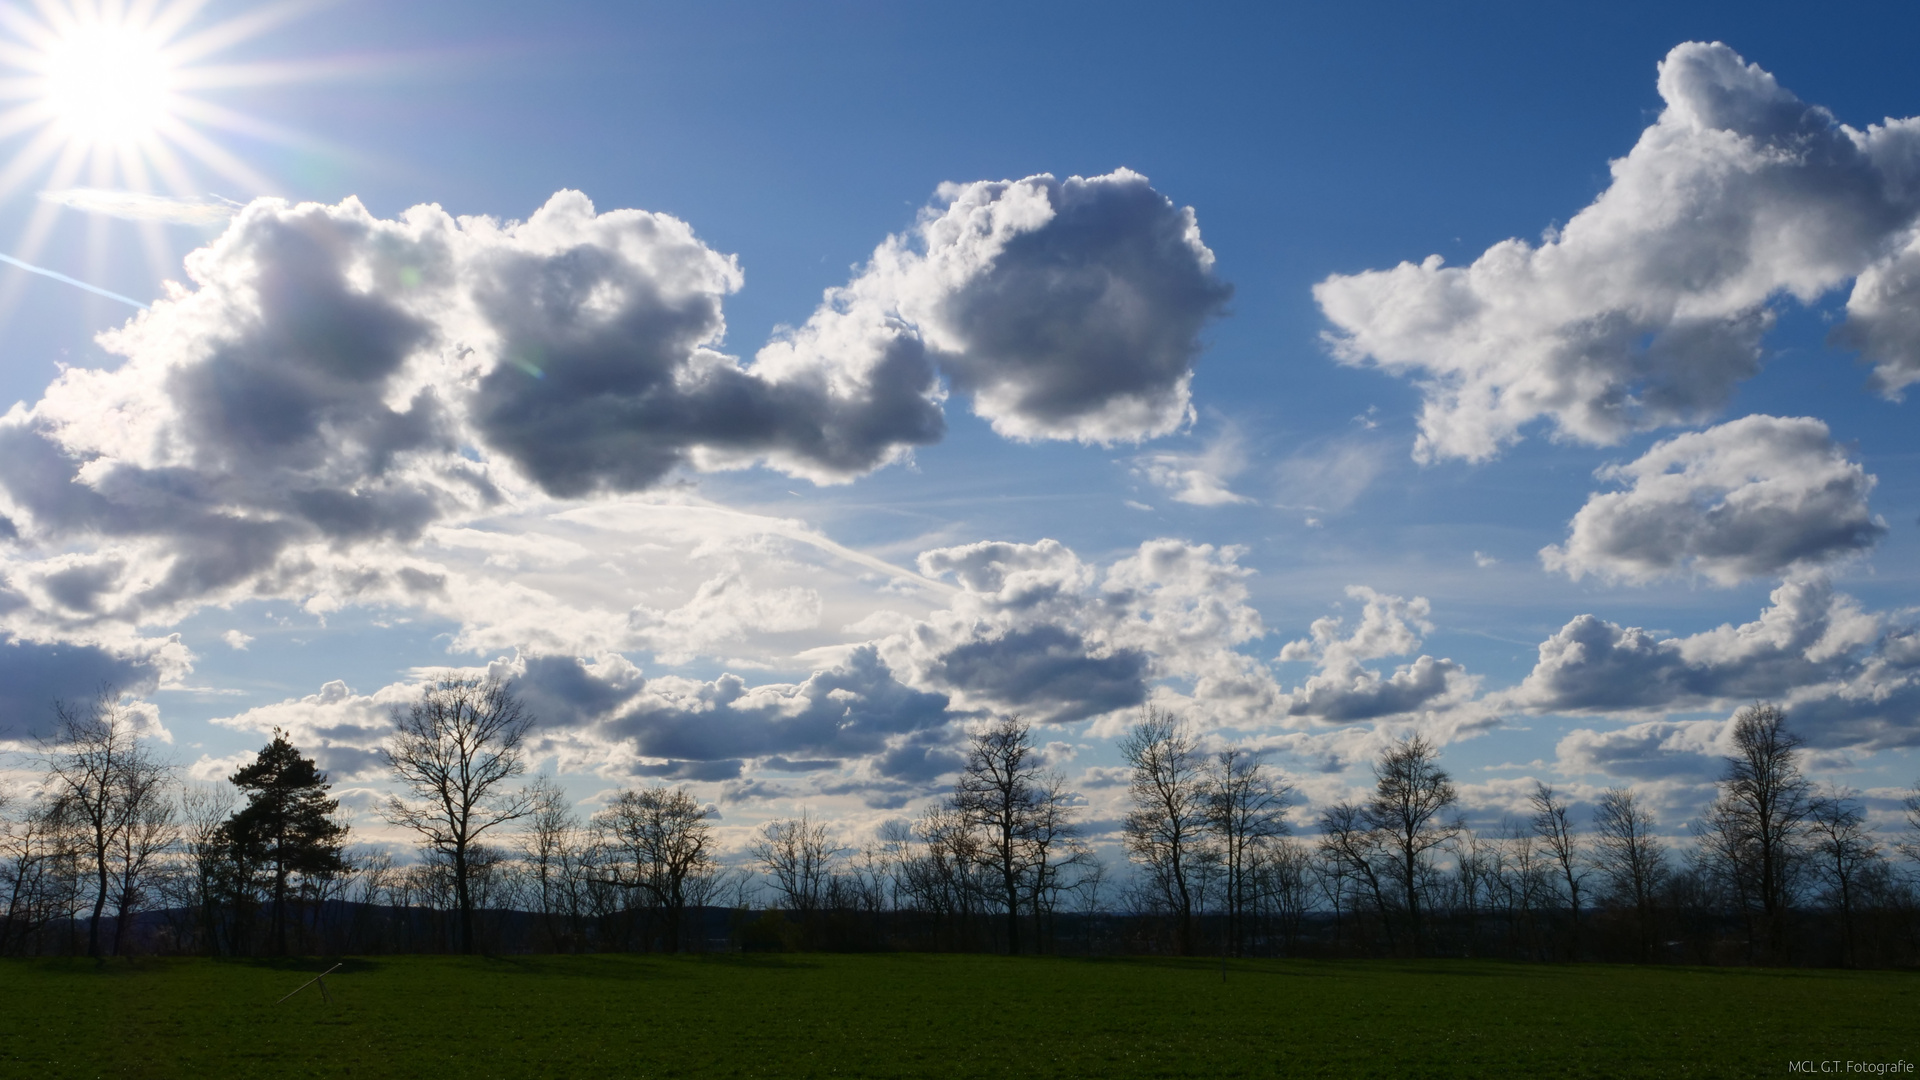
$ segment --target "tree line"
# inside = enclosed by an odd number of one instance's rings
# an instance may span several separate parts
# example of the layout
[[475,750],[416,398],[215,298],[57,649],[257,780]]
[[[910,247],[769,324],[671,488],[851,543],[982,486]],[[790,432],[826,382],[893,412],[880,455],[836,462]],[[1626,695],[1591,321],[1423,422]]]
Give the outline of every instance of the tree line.
[[382,756],[395,790],[378,812],[418,841],[413,861],[354,845],[327,776],[279,731],[222,786],[183,785],[110,692],[84,706],[58,705],[36,793],[0,798],[0,955],[150,951],[214,954],[761,949],[909,949],[1315,956],[1474,956],[1563,961],[1889,965],[1920,961],[1920,789],[1907,799],[1903,832],[1888,840],[1870,829],[1857,795],[1815,785],[1801,771],[1802,745],[1777,706],[1761,703],[1739,711],[1716,798],[1682,843],[1672,842],[1632,787],[1606,790],[1583,821],[1563,792],[1536,782],[1524,812],[1489,828],[1471,828],[1436,747],[1418,735],[1398,739],[1376,757],[1372,791],[1297,822],[1295,786],[1255,750],[1209,745],[1177,715],[1148,707],[1120,740],[1128,793],[1116,831],[1125,866],[1106,866],[1089,843],[1085,800],[1046,764],[1026,721],[1002,716],[972,730],[952,790],[855,845],[809,813],[764,823],[741,852],[718,849],[714,811],[685,789],[662,785],[623,789],[586,817],[550,778],[519,784],[533,718],[501,680],[447,677],[398,710]]

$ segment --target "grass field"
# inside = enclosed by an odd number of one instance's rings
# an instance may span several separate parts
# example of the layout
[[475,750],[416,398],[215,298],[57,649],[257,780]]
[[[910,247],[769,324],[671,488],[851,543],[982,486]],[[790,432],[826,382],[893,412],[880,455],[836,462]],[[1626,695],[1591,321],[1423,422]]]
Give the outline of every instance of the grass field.
[[276,1000],[322,968],[316,962],[120,961],[8,961],[0,964],[0,1075],[27,1077],[709,1077],[794,1076],[958,1077],[1285,1076],[1786,1076],[1789,1060],[1920,1060],[1920,977],[1913,973],[1530,966],[1469,962],[1231,962],[1223,973],[1218,961],[1076,960],[911,954],[867,956],[396,958],[352,961],[329,979],[330,1005],[314,987],[279,1005]]

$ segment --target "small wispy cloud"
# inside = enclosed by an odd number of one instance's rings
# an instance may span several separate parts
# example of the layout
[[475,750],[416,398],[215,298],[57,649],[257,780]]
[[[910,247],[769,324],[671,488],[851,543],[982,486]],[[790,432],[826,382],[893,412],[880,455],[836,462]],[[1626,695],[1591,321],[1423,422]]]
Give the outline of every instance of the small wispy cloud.
[[1246,462],[1237,430],[1229,426],[1208,446],[1197,452],[1164,452],[1140,455],[1132,460],[1132,468],[1136,475],[1167,491],[1174,500],[1194,505],[1211,507],[1255,502],[1229,489],[1228,482],[1245,467]]
[[1387,465],[1387,451],[1380,441],[1356,436],[1336,439],[1298,451],[1279,463],[1278,472],[1280,498],[1277,504],[1283,508],[1328,513],[1344,511],[1370,486]]
[[198,197],[175,197],[146,193],[96,188],[73,188],[63,190],[38,192],[38,197],[43,201],[78,211],[132,221],[215,227],[223,225],[241,208],[241,204],[214,196]]

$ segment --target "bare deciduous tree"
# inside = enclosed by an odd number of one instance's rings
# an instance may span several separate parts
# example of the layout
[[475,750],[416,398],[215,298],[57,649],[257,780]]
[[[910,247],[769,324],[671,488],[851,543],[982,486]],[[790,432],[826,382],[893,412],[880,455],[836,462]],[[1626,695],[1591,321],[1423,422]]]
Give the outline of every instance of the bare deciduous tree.
[[952,795],[953,806],[979,835],[995,874],[997,898],[1004,912],[1008,953],[1019,953],[1019,918],[1032,849],[1032,829],[1041,794],[1039,772],[1028,724],[1017,716],[1003,716],[970,735],[966,759]]
[[1897,851],[1905,858],[1920,864],[1920,783],[1917,783],[1911,791],[1903,800],[1904,817],[1903,828],[1895,845]]
[[1260,753],[1230,746],[1216,754],[1210,762],[1205,775],[1205,818],[1216,842],[1225,876],[1228,952],[1238,955],[1243,951],[1246,913],[1256,902],[1261,878],[1253,872],[1267,848],[1287,831],[1285,816],[1291,803],[1292,787],[1267,769]]
[[217,955],[221,952],[220,902],[228,869],[228,846],[224,827],[235,806],[235,792],[231,785],[191,785],[182,794],[182,839],[184,862],[179,880],[181,897],[186,907],[198,913],[205,949]]
[[[141,740],[132,719],[114,691],[105,688],[89,704],[55,703],[56,729],[52,742],[43,748],[54,814],[77,834],[95,888],[88,926],[88,956],[100,955],[100,922],[109,899],[137,905],[142,877],[151,866],[157,847],[165,844],[172,816],[161,809],[170,804],[167,770]],[[120,918],[115,935],[116,950],[123,936],[125,918]]]
[[978,836],[947,799],[928,805],[921,817],[903,834],[895,830],[893,837],[900,850],[895,862],[896,890],[912,907],[934,916],[937,933],[952,947],[965,947],[965,930],[972,920],[982,892],[979,881],[985,858]]
[[1147,868],[1148,885],[1176,918],[1179,952],[1190,953],[1194,945],[1193,919],[1197,874],[1206,856],[1207,805],[1202,762],[1190,730],[1176,715],[1150,706],[1122,741],[1120,749],[1131,770],[1129,797],[1132,807],[1124,819],[1123,839],[1128,854]]
[[1422,895],[1430,878],[1434,852],[1457,834],[1461,826],[1444,816],[1457,803],[1457,794],[1448,774],[1437,765],[1438,750],[1421,736],[1408,736],[1387,747],[1375,763],[1376,790],[1363,809],[1367,825],[1382,836],[1388,873],[1400,891],[1409,929],[1411,947],[1417,955],[1422,945]]
[[[1345,898],[1350,898],[1357,887],[1359,899],[1369,903],[1380,920],[1391,950],[1393,946],[1393,930],[1389,912],[1392,903],[1381,872],[1385,859],[1383,837],[1368,821],[1363,807],[1354,803],[1338,803],[1326,808],[1320,819],[1321,838],[1318,847],[1324,866],[1321,876],[1322,886],[1334,908],[1336,927]],[[1350,900],[1345,905],[1350,912],[1354,906]]]
[[1630,788],[1618,788],[1605,791],[1597,804],[1594,820],[1593,862],[1616,902],[1630,907],[1634,911],[1640,962],[1651,961],[1656,899],[1668,876],[1665,849],[1655,830],[1657,826]]
[[178,835],[177,813],[170,776],[162,766],[129,778],[127,821],[119,831],[114,854],[114,882],[115,916],[112,954],[122,955],[134,917],[153,895],[156,875],[165,853],[173,847]]
[[0,820],[0,887],[5,890],[6,908],[0,915],[0,956],[11,950],[25,951],[30,938],[74,907],[79,879],[78,834],[63,822],[56,805],[48,799],[35,799],[26,803],[21,813]]
[[1259,883],[1253,891],[1256,909],[1269,913],[1278,924],[1285,956],[1292,954],[1307,913],[1312,907],[1312,876],[1315,868],[1311,849],[1300,843],[1281,836],[1256,853],[1248,875]]
[[531,803],[519,850],[533,885],[532,901],[537,910],[551,946],[578,949],[584,928],[582,924],[585,907],[585,844],[581,823],[563,789],[544,775],[528,787]]
[[1528,802],[1534,811],[1531,821],[1532,828],[1555,865],[1561,883],[1564,887],[1571,915],[1571,948],[1573,959],[1580,957],[1580,938],[1581,896],[1586,864],[1572,819],[1570,806],[1558,796],[1554,789],[1537,780]]
[[827,825],[815,821],[805,809],[798,819],[775,819],[762,825],[751,848],[752,853],[771,879],[787,910],[808,919],[820,909],[841,848],[831,837]]
[[1709,809],[1701,836],[1701,855],[1742,901],[1751,919],[1758,916],[1768,950],[1777,951],[1783,943],[1786,914],[1792,901],[1805,820],[1810,809],[1810,786],[1798,767],[1799,737],[1787,729],[1784,711],[1771,703],[1756,703],[1735,713],[1732,735],[1734,753],[1727,758],[1718,798]]
[[1052,932],[1053,918],[1064,893],[1086,889],[1088,875],[1097,872],[1098,861],[1080,836],[1075,797],[1060,774],[1051,772],[1040,775],[1034,807],[1024,830],[1027,853],[1027,897],[1035,922],[1038,949]]
[[1865,814],[1850,791],[1829,791],[1816,794],[1810,801],[1806,822],[1814,872],[1824,886],[1828,899],[1842,914],[1843,963],[1851,968],[1855,963],[1855,913],[1863,881],[1880,859],[1879,848],[1866,824]]
[[686,908],[706,895],[701,882],[712,875],[715,863],[709,849],[711,841],[710,811],[684,790],[659,787],[619,792],[601,818],[624,858],[610,866],[612,883],[630,890],[640,890],[664,917],[667,952],[679,952],[682,946],[682,924]]
[[525,789],[506,789],[507,782],[524,772],[523,743],[534,720],[502,679],[447,676],[433,681],[410,707],[394,709],[395,731],[381,750],[391,772],[411,798],[390,797],[384,811],[388,820],[416,833],[430,850],[448,858],[459,916],[459,944],[462,952],[474,952],[472,884],[474,873],[471,856],[485,832],[528,814],[533,798]]

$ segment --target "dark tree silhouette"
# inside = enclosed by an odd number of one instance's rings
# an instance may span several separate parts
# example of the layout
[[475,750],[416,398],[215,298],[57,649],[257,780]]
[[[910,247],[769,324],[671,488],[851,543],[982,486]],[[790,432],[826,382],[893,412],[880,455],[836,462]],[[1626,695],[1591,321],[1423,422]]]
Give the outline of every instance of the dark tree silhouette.
[[714,870],[708,810],[682,789],[653,788],[621,791],[601,817],[624,858],[612,866],[611,884],[644,893],[649,902],[664,915],[667,952],[679,952],[682,946],[682,919],[689,904],[705,897],[708,891],[700,887]]
[[1408,736],[1387,747],[1375,764],[1376,790],[1363,808],[1365,822],[1381,836],[1389,875],[1400,891],[1409,930],[1411,948],[1418,954],[1423,942],[1422,894],[1430,877],[1434,851],[1454,838],[1462,827],[1444,816],[1457,802],[1457,794],[1448,774],[1437,765],[1438,749],[1420,736]]
[[524,771],[523,743],[534,720],[502,679],[447,676],[433,681],[411,707],[394,710],[395,731],[381,751],[394,777],[411,797],[390,796],[384,813],[388,820],[418,834],[429,848],[449,859],[459,917],[460,949],[466,953],[474,952],[472,877],[474,852],[481,836],[490,829],[525,816],[533,806],[530,792],[505,788],[507,782]]
[[1811,808],[1809,784],[1797,764],[1802,739],[1787,729],[1785,712],[1771,703],[1757,703],[1736,712],[1733,728],[1734,753],[1727,758],[1719,796],[1708,811],[1702,836],[1702,852],[1733,888],[1747,910],[1749,921],[1758,916],[1762,934],[1749,936],[1750,948],[1763,936],[1767,950],[1778,953],[1784,942],[1785,922],[1800,865],[1805,821]]
[[1639,960],[1644,963],[1651,960],[1656,899],[1668,880],[1665,846],[1657,835],[1655,822],[1630,789],[1618,788],[1605,791],[1597,804],[1594,820],[1593,862],[1617,903],[1631,907],[1634,914]]
[[825,823],[815,822],[804,808],[798,819],[775,819],[762,825],[750,850],[770,877],[786,909],[809,920],[823,906],[829,882],[842,849],[832,838]]
[[1348,802],[1333,804],[1323,813],[1319,823],[1321,835],[1317,850],[1324,862],[1321,887],[1335,907],[1336,918],[1349,881],[1358,883],[1371,903],[1386,935],[1389,951],[1394,949],[1393,924],[1389,914],[1392,906],[1390,890],[1382,872],[1386,859],[1383,835],[1369,823],[1364,805]]
[[1895,850],[1909,860],[1920,864],[1920,783],[1916,783],[1909,793],[1903,800],[1904,819],[1903,827],[1894,844]]
[[995,878],[997,899],[1004,911],[1008,954],[1019,953],[1019,920],[1024,886],[1033,854],[1032,840],[1044,793],[1028,724],[1016,715],[996,719],[970,737],[965,762],[951,798],[954,806],[978,834]]
[[531,805],[519,846],[523,866],[531,879],[531,888],[550,946],[579,949],[583,933],[582,919],[586,905],[584,892],[589,881],[590,850],[568,795],[552,779],[542,776],[530,786]]
[[1148,868],[1151,885],[1172,911],[1177,921],[1179,952],[1190,953],[1194,946],[1193,914],[1195,903],[1194,877],[1206,859],[1207,803],[1202,761],[1190,731],[1176,715],[1151,707],[1122,741],[1120,749],[1131,770],[1129,797],[1132,806],[1124,821],[1123,839],[1128,854]]
[[1216,840],[1226,878],[1227,950],[1237,955],[1242,950],[1247,912],[1259,891],[1255,868],[1272,842],[1286,833],[1285,817],[1293,789],[1265,766],[1261,754],[1231,746],[1217,753],[1209,764],[1205,779],[1206,821]]
[[1850,968],[1856,964],[1855,915],[1864,881],[1879,860],[1879,847],[1867,825],[1864,811],[1850,791],[1829,791],[1815,796],[1811,801],[1806,823],[1814,873],[1825,887],[1827,898],[1840,913],[1842,924],[1843,963]]
[[1023,831],[1026,869],[1025,889],[1035,925],[1037,951],[1052,933],[1053,917],[1065,892],[1098,888],[1096,859],[1081,837],[1074,794],[1067,788],[1065,778],[1055,771],[1038,776],[1032,811]]
[[256,759],[232,774],[230,782],[247,794],[247,802],[227,820],[223,832],[228,844],[243,865],[260,867],[266,877],[270,897],[269,938],[276,953],[287,953],[288,886],[292,877],[313,878],[335,875],[346,870],[342,855],[348,827],[334,818],[340,803],[328,796],[330,781],[311,758],[303,757],[278,728],[270,742],[258,752]]
[[52,742],[44,747],[48,783],[57,820],[78,835],[95,888],[88,928],[87,955],[100,955],[100,923],[109,895],[117,891],[122,909],[135,895],[139,877],[164,843],[170,816],[167,770],[145,746],[114,691],[105,689],[89,704],[55,703],[56,729]]
[[1585,873],[1585,863],[1577,833],[1572,821],[1571,808],[1549,785],[1537,781],[1529,800],[1533,813],[1531,824],[1535,833],[1554,862],[1566,891],[1571,915],[1571,951],[1573,959],[1578,959],[1581,953],[1580,940],[1581,896]]

